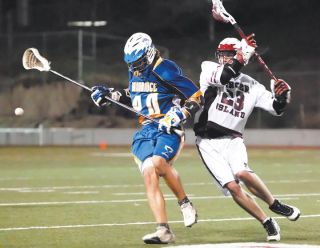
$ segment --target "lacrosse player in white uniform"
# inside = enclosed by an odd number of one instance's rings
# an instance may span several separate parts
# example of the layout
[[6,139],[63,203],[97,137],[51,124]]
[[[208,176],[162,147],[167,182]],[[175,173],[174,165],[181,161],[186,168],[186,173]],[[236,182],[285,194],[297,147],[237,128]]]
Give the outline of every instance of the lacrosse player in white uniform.
[[200,77],[200,89],[204,95],[205,101],[202,111],[198,113],[195,122],[194,130],[197,137],[196,144],[201,158],[208,171],[225,195],[231,195],[236,203],[261,223],[267,232],[267,241],[280,241],[280,228],[274,219],[267,216],[266,214],[249,194],[243,190],[238,182],[242,182],[252,194],[267,203],[271,211],[286,217],[293,222],[299,218],[300,212],[298,208],[284,204],[275,199],[264,183],[248,166],[247,152],[242,136],[246,122],[255,107],[261,108],[273,115],[280,116],[289,102],[291,87],[283,80],[271,81],[271,93],[264,86],[246,74],[240,73],[240,69],[248,64],[250,57],[255,53],[256,43],[252,34],[245,40],[240,41],[235,38],[227,38],[221,41],[217,50],[217,56],[219,63],[204,61],[201,66],[202,71]]

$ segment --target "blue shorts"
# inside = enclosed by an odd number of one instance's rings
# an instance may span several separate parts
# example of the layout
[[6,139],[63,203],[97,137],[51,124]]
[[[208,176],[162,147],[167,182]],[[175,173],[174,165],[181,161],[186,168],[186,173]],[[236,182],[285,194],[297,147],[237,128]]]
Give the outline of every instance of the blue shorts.
[[146,159],[155,155],[160,156],[169,161],[173,159],[179,152],[182,147],[183,141],[182,143],[182,138],[175,134],[169,134],[162,132],[158,130],[158,124],[150,123],[150,124],[143,126],[140,130],[136,132],[133,138],[132,148],[132,152],[137,159],[142,163]]

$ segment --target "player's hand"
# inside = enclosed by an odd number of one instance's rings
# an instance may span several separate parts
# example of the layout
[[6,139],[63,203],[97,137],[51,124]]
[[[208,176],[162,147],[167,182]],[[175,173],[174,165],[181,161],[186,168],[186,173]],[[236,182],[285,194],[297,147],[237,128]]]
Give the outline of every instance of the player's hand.
[[257,48],[257,44],[255,38],[254,40],[255,34],[254,33],[250,34],[250,35],[246,37],[246,40],[248,45],[253,47],[256,48]]
[[242,39],[240,43],[240,47],[237,49],[237,53],[235,57],[241,64],[246,65],[247,65],[250,59],[255,52],[255,48],[257,47],[256,42],[253,38],[254,36],[254,34],[252,34],[248,36],[247,39]]
[[291,88],[288,83],[283,80],[284,79],[279,79],[276,81],[273,79],[271,79],[271,90],[275,98],[278,102],[285,102],[289,103],[290,102],[290,98]]
[[91,88],[92,92],[91,97],[94,103],[99,107],[100,107],[107,104],[108,100],[104,97],[106,96],[110,96],[112,89],[105,86],[95,86]]
[[170,109],[162,119],[160,119],[158,129],[169,134],[171,134],[172,128],[176,128],[177,127],[186,119],[186,115],[185,115],[180,107],[175,106]]

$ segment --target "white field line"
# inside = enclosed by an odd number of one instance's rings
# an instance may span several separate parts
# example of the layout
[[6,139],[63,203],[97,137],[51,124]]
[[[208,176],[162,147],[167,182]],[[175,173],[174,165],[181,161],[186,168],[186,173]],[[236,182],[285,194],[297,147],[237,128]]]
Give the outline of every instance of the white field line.
[[[94,152],[96,153],[91,153],[91,156],[104,157],[110,157],[114,158],[115,157],[123,158],[128,157],[132,157],[133,159],[133,154],[131,153],[113,153],[109,152],[111,153],[105,152]],[[189,153],[184,153],[183,155],[183,153],[178,156],[180,157],[190,157],[194,155]]]
[[[53,186],[31,187],[4,187],[0,188],[0,191],[23,191],[25,192],[29,190],[31,193],[31,191],[52,190],[57,190],[78,189],[96,189],[107,188],[105,189],[112,188],[127,188],[140,187],[144,187],[144,185],[142,184],[115,184],[113,185],[92,185],[70,186],[71,185],[63,186]],[[310,183],[319,182],[320,180],[278,180],[276,181],[265,181],[266,184],[276,183],[274,184],[283,183],[289,183],[287,184],[294,183],[294,184],[301,183]],[[199,182],[201,183],[184,183],[185,186],[204,186],[209,185],[216,186],[212,183],[203,183]]]
[[92,185],[72,186],[54,186],[34,187],[29,187],[15,188],[17,187],[9,188],[0,188],[0,191],[16,191],[35,190],[59,190],[78,189],[92,189],[111,188],[127,188],[140,187],[144,187],[144,185],[142,184],[133,185],[131,184],[125,185],[127,184],[124,184],[120,185]]
[[133,193],[112,193],[112,195],[122,196],[137,195],[145,195],[145,192],[135,192]]
[[97,191],[72,191],[68,192],[63,192],[63,194],[98,194],[101,192]]
[[295,244],[276,243],[276,244],[265,243],[255,242],[249,242],[244,243],[228,243],[208,244],[202,244],[188,245],[168,246],[164,246],[167,248],[319,248],[320,246],[316,245]]
[[[97,204],[118,203],[128,203],[147,202],[147,198],[142,198],[144,199],[138,199],[116,200],[101,200],[79,201],[60,201],[38,202],[24,202],[0,203],[0,207],[26,206],[31,206],[52,205],[62,205],[83,204]],[[297,199],[297,197],[307,197],[311,196],[311,197],[320,195],[320,193],[312,193],[308,194],[293,194],[273,195],[276,197],[280,199]],[[194,200],[196,199],[198,200],[219,199],[231,199],[231,196],[225,196],[221,195],[223,196],[194,196],[190,199]],[[177,200],[173,195],[171,196],[165,197],[165,200],[170,201],[174,200],[175,201]]]
[[[12,231],[31,230],[35,230],[56,229],[77,228],[101,227],[109,227],[120,226],[141,225],[148,225],[152,224],[153,225],[157,223],[153,222],[132,222],[130,223],[115,223],[93,224],[87,224],[71,225],[49,226],[38,226],[20,227],[16,227],[0,228],[0,232]],[[212,219],[208,219],[198,220],[198,222],[217,222],[236,221],[248,221],[255,220],[255,219],[251,217],[239,218],[241,217],[237,218],[230,218]],[[299,217],[301,218],[319,218],[320,214],[316,214],[312,215],[303,215]],[[183,223],[183,221],[169,221],[170,224],[175,223]],[[287,217],[273,217],[276,219],[284,219]]]

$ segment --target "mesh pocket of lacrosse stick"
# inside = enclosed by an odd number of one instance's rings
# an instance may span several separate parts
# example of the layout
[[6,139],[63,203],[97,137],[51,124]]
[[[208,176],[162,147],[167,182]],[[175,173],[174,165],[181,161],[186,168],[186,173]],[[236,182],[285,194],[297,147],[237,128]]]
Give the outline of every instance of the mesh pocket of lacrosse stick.
[[49,71],[50,69],[50,63],[47,59],[40,55],[39,51],[35,48],[28,48],[24,53],[22,58],[22,62],[23,66],[26,70],[35,69],[39,70],[40,71]]

